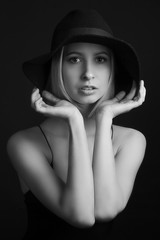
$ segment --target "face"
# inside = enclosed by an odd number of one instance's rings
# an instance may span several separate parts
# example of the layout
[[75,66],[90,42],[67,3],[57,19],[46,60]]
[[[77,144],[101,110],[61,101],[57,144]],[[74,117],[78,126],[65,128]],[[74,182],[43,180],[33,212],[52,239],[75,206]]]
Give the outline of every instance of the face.
[[80,104],[92,104],[101,98],[105,96],[105,99],[110,98],[111,81],[111,55],[108,48],[102,45],[90,43],[73,43],[65,46],[64,51],[62,69],[62,75],[64,83],[64,86],[68,94],[72,99]]

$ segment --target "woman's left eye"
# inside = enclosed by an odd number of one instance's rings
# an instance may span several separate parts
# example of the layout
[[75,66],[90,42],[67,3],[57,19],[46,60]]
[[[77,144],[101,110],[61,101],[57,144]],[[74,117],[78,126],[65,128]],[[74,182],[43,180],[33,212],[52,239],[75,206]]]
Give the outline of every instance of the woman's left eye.
[[96,57],[96,62],[101,63],[103,63],[107,61],[107,58],[99,56],[100,57]]

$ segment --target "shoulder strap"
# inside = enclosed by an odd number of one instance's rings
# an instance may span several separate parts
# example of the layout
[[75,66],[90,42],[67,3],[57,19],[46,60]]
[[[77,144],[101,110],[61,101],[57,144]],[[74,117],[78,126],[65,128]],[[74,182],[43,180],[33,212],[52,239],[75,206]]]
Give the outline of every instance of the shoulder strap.
[[52,168],[53,166],[53,154],[52,149],[48,140],[44,132],[44,131],[40,125],[38,125],[38,126],[42,133],[44,137],[51,152],[52,158]]
[[112,140],[113,138],[113,124],[111,127],[112,134],[111,135]]

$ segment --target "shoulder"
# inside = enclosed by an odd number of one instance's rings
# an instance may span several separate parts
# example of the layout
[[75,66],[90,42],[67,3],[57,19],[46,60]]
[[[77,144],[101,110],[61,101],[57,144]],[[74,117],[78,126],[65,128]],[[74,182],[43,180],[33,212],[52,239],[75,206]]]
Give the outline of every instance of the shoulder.
[[132,128],[124,127],[116,125],[113,126],[115,137],[123,143],[128,140],[137,140],[142,141],[145,145],[146,143],[146,139],[143,133],[138,130]]
[[10,137],[7,142],[7,149],[13,146],[16,147],[17,147],[25,143],[28,144],[26,143],[31,143],[32,141],[32,144],[35,143],[38,138],[38,133],[36,127],[32,127],[34,128],[30,128],[23,130],[19,131],[10,136]]
[[114,125],[113,130],[114,128],[114,135],[115,141],[117,145],[117,152],[127,152],[131,154],[135,154],[143,156],[141,157],[142,159],[145,152],[146,146],[146,139],[143,133],[135,129]]
[[15,133],[11,136],[10,137],[7,142],[7,150],[8,154],[10,157],[11,161],[18,161],[20,155],[22,159],[22,157],[34,152],[36,153],[36,152],[42,155],[45,155],[45,146],[43,143],[43,137],[38,128],[39,127],[34,127],[30,128],[19,131]]

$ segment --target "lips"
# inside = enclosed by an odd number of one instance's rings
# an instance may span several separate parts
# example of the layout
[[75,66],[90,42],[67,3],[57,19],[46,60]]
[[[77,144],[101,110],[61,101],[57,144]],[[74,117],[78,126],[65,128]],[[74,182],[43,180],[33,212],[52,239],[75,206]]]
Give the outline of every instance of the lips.
[[91,86],[87,85],[80,88],[83,90],[93,90],[97,88],[95,86]]
[[84,95],[82,96],[87,96],[95,94],[95,93],[97,89],[95,86],[89,85],[84,85],[86,86],[82,86],[80,89],[80,94]]

